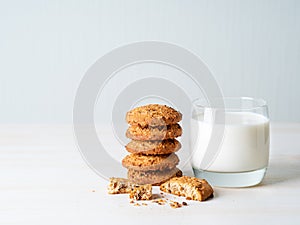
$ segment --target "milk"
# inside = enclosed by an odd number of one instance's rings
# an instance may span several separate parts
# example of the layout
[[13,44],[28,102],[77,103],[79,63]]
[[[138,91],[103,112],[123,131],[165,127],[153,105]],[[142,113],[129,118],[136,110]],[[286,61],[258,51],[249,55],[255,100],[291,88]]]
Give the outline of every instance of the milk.
[[258,169],[267,168],[269,155],[269,119],[259,114],[248,112],[225,112],[225,122],[215,124],[215,129],[220,130],[224,129],[224,135],[222,140],[220,140],[220,145],[216,155],[210,159],[209,165],[205,168],[201,168],[201,163],[205,155],[212,133],[212,129],[213,125],[210,119],[203,118],[203,114],[198,114],[192,118],[191,127],[192,143],[191,141],[192,159],[192,165],[194,169],[203,170],[214,172],[242,172],[258,170]]

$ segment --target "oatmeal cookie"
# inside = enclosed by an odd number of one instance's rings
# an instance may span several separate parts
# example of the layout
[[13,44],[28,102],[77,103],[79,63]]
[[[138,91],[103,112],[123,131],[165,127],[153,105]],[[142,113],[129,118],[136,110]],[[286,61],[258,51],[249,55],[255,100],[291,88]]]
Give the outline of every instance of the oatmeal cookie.
[[151,104],[139,107],[138,107],[131,110],[126,114],[126,120],[130,125],[134,125],[135,126],[140,125],[141,127],[150,126],[161,126],[173,124],[178,123],[182,118],[182,114],[169,106],[156,104]]
[[173,177],[178,177],[182,176],[182,171],[177,168],[172,168],[174,169],[170,169],[162,171],[144,171],[129,169],[128,172],[128,178],[131,182],[139,184],[151,184],[155,186],[159,186],[159,185]]
[[181,146],[180,142],[175,139],[165,139],[167,140],[157,141],[141,141],[133,140],[130,142],[125,146],[127,151],[131,153],[140,153],[146,155],[154,155],[169,154],[178,151],[181,147]]
[[133,154],[127,155],[122,161],[122,165],[127,168],[130,169],[145,171],[152,170],[160,170],[171,169],[175,167],[179,163],[179,159],[177,155],[173,153],[172,154],[166,155],[151,155]]
[[182,129],[180,125],[178,124],[173,124],[171,125],[164,126],[158,127],[147,127],[135,126],[131,126],[127,129],[126,136],[131,139],[134,140],[142,140],[140,141],[149,140],[158,140],[173,139],[182,135]]

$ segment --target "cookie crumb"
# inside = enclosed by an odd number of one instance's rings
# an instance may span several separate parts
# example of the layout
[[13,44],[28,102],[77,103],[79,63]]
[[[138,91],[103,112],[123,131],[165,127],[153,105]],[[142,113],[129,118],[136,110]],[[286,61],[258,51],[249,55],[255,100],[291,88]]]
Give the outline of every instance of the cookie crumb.
[[143,206],[147,206],[149,204],[145,203],[142,203]]
[[187,206],[188,204],[186,202],[182,202],[183,207],[184,206]]
[[140,206],[140,204],[139,203],[135,203],[134,206]]
[[182,203],[181,205],[180,203],[175,201],[172,201],[168,204],[173,208],[178,208],[182,207]]
[[134,200],[131,200],[130,203],[133,204],[134,202]]
[[159,199],[154,200],[151,202],[157,203],[159,205],[165,205],[166,202],[167,201],[161,198]]

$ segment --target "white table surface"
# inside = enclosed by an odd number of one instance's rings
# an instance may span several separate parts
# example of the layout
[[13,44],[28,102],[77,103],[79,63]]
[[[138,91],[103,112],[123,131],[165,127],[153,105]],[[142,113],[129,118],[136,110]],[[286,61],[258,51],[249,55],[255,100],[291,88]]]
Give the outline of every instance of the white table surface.
[[172,209],[168,205],[162,206],[152,203],[140,207],[129,205],[128,195],[108,195],[106,188],[108,182],[97,175],[85,164],[76,146],[71,126],[57,125],[1,125],[0,130],[0,224],[28,224],[32,225],[41,224],[70,224],[74,225],[105,224],[183,224],[187,225],[196,224],[300,224],[300,124],[273,123],[271,127],[271,150],[270,165],[266,176],[262,184],[256,187],[235,189],[225,188],[215,188],[215,196],[212,200],[205,202],[194,202],[188,201],[189,206],[178,209]]

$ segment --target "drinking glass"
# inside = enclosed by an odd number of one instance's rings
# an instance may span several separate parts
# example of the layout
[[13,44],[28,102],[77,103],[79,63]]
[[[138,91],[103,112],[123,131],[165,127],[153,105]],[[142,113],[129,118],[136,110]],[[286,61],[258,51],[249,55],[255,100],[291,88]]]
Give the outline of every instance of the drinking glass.
[[269,158],[269,144],[270,140],[268,107],[265,100],[246,97],[226,97],[228,98],[212,99],[208,101],[205,99],[196,99],[193,103],[193,109],[191,123],[191,134],[190,147],[192,152],[191,161],[194,173],[196,177],[207,179],[213,186],[228,187],[242,187],[253,186],[259,184],[265,175],[267,169]]

